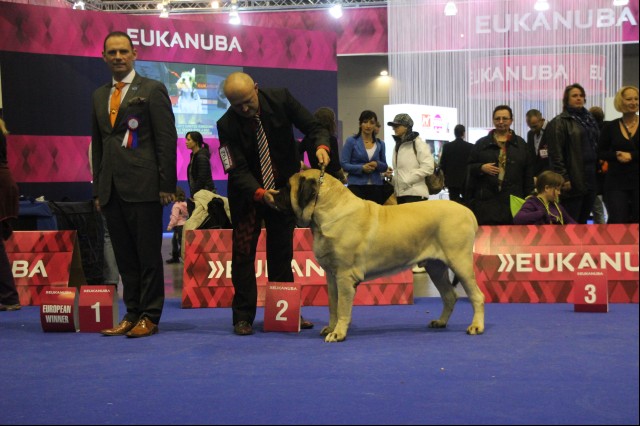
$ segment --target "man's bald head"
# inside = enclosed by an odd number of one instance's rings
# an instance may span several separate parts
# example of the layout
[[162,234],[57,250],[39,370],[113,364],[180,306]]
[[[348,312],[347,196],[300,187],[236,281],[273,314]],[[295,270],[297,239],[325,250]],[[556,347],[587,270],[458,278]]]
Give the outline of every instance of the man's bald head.
[[234,111],[241,116],[249,118],[254,116],[259,112],[258,86],[248,74],[241,72],[234,72],[228,76],[224,83],[223,91],[231,106]]

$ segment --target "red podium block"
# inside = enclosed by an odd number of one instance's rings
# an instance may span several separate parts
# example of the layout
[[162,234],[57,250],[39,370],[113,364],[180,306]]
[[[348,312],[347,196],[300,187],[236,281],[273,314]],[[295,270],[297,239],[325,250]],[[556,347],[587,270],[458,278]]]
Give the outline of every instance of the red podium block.
[[117,291],[115,286],[111,285],[93,286],[81,286],[79,296],[78,306],[79,328],[79,332],[99,332],[104,329],[115,327],[118,317]]
[[63,332],[76,331],[78,322],[76,304],[77,289],[64,287],[45,287],[40,294],[41,305],[40,311],[41,324],[44,332]]
[[299,283],[281,282],[269,282],[266,286],[264,313],[264,331],[287,332],[300,332],[300,311],[301,287]]
[[574,312],[603,312],[605,313],[609,311],[608,298],[608,283],[606,273],[601,270],[584,270],[577,273],[574,282]]

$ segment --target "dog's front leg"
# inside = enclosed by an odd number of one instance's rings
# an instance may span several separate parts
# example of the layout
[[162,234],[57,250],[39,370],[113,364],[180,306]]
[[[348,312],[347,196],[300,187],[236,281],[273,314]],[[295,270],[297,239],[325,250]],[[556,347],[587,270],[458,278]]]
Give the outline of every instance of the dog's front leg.
[[337,306],[337,322],[335,327],[332,332],[328,333],[325,338],[325,342],[340,342],[346,339],[348,328],[351,321],[352,309],[356,288],[355,284],[351,279],[339,278],[337,280],[337,291],[338,295]]
[[337,282],[335,275],[331,273],[327,273],[327,281],[329,301],[329,308],[330,316],[329,325],[323,328],[320,333],[322,336],[326,336],[334,331],[337,323],[338,318],[337,311],[338,311],[337,306],[338,299]]

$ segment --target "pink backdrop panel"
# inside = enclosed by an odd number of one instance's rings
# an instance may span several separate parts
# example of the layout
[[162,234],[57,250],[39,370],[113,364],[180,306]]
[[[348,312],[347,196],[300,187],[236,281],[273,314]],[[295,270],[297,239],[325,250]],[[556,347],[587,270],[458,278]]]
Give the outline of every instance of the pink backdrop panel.
[[189,62],[205,64],[337,71],[335,33],[281,28],[265,28],[217,24],[213,26],[207,23],[180,19],[163,19],[153,16],[126,15],[17,4],[0,2],[0,50],[78,56],[100,57],[105,35],[114,30],[122,30],[130,35],[141,59],[153,61]]
[[[298,11],[264,12],[240,12],[240,18],[243,25],[255,26],[267,28],[287,28],[314,31],[332,31],[337,37],[337,55],[386,54],[388,50],[387,11],[386,7],[376,7],[372,8],[343,8],[343,16],[339,19],[333,18],[326,9]],[[217,25],[228,23],[228,13],[205,13],[207,14],[177,15],[175,19],[182,19],[197,20]]]
[[90,140],[90,136],[48,136],[14,135],[9,134],[7,138],[7,148],[8,160],[14,179],[18,182],[88,182],[92,181],[88,157],[88,152]]

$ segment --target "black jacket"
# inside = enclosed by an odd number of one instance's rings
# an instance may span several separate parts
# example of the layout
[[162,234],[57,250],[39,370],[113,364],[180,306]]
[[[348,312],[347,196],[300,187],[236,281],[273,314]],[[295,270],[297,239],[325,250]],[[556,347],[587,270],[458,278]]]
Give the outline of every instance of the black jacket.
[[439,166],[445,174],[445,186],[451,188],[464,188],[466,179],[468,159],[472,150],[474,145],[460,138],[457,138],[453,141],[443,145]]
[[[297,140],[294,136],[294,126],[314,141],[316,148],[322,145],[330,148],[329,132],[316,121],[311,113],[295,99],[287,89],[260,89],[258,93],[260,108],[261,120],[268,141],[275,181],[276,188],[284,187],[291,176],[300,170],[300,159]],[[230,108],[217,122],[221,149],[228,149],[232,163],[231,168],[224,171],[228,173],[228,195],[233,223],[236,214],[240,214],[246,203],[251,203],[257,190],[262,187],[260,162],[255,127],[250,118],[244,118]]]
[[211,154],[208,148],[203,146],[198,152],[191,154],[187,172],[191,198],[199,191],[204,189],[212,192],[216,192],[215,186],[212,177],[210,160]]
[[498,176],[488,175],[481,171],[481,165],[488,163],[498,163],[500,148],[493,139],[493,131],[477,141],[469,157],[469,173],[467,189],[467,199],[480,225],[488,225],[511,224],[513,219],[510,212],[509,196],[513,195],[524,198],[532,192],[534,187],[533,178],[533,163],[526,142],[519,136],[513,133],[511,140],[507,143],[507,162],[501,190],[498,185]]
[[[585,135],[582,126],[566,111],[558,115],[548,124],[543,137],[547,144],[549,151],[550,169],[562,175],[564,179],[571,182],[571,190],[561,192],[563,197],[570,197],[581,196],[587,192],[587,185],[585,181],[585,173],[583,157],[583,148],[582,139]],[[589,172],[595,173],[595,163],[594,170]]]

